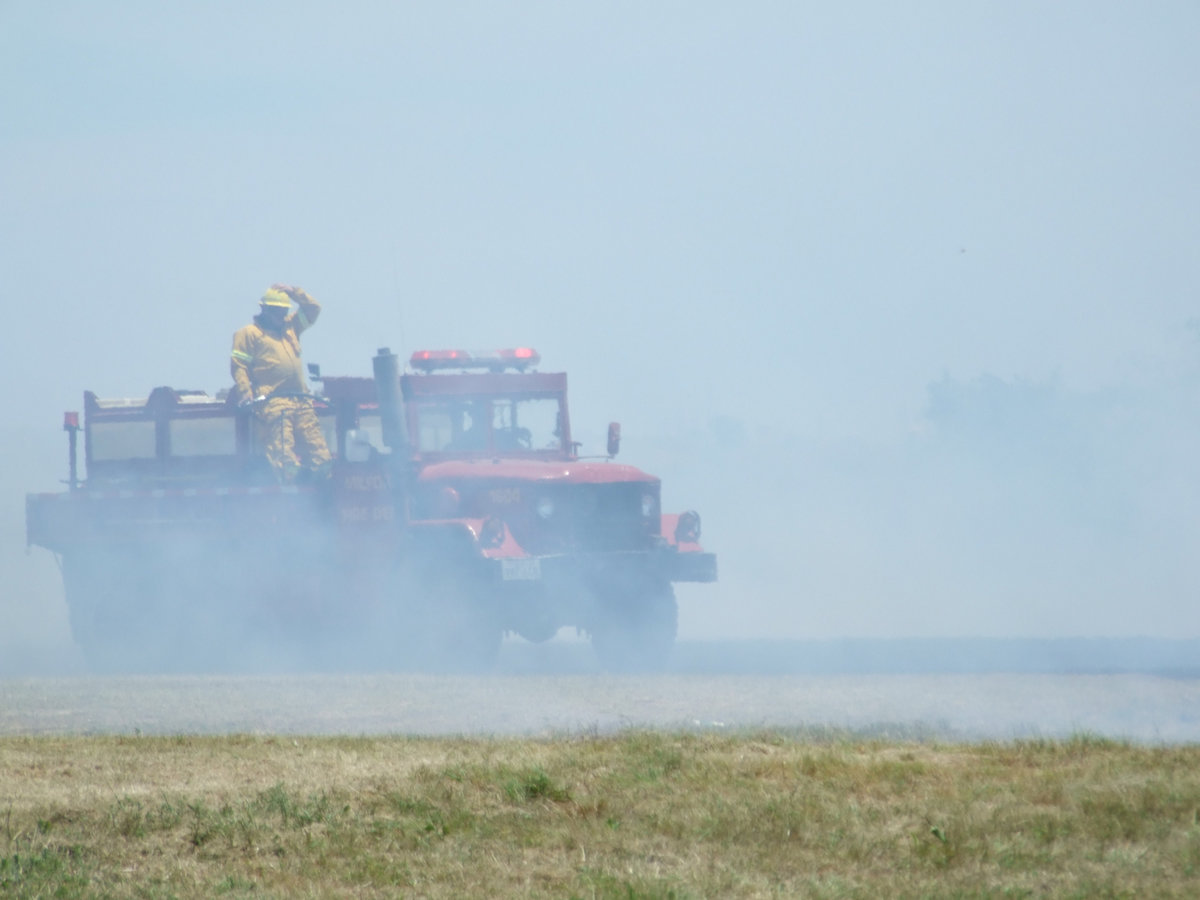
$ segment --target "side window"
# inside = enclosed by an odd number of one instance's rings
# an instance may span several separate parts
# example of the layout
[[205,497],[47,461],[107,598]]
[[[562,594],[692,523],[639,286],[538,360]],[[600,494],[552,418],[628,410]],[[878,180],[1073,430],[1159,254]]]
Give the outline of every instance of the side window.
[[422,405],[419,409],[419,432],[417,436],[419,450],[426,452],[436,452],[442,450],[452,439],[452,428],[451,411],[444,407],[429,405]]
[[359,418],[358,431],[370,445],[378,450],[382,450],[385,445],[383,439],[383,430],[381,416],[376,414],[361,414]]
[[532,449],[556,449],[562,445],[561,413],[560,404],[557,398],[530,399],[519,403],[517,412],[522,426],[530,431]]
[[88,427],[88,440],[91,459],[97,461],[139,459],[153,459],[156,455],[155,421],[151,420],[132,420],[134,421],[90,423]]
[[419,409],[419,432],[417,436],[419,450],[426,452],[484,451],[488,449],[487,403],[478,401],[460,402],[437,404],[423,404]]
[[518,449],[539,450],[559,448],[562,439],[560,405],[557,398],[537,398],[516,400],[505,398],[494,402],[493,429],[496,446],[500,449]]
[[418,433],[416,437],[419,450],[425,452],[455,452],[523,450],[554,450],[563,446],[561,400],[556,396],[517,399],[497,396],[489,398],[475,398],[436,403],[427,401],[418,407]]
[[171,456],[208,456],[233,455],[237,452],[236,437],[236,422],[231,416],[209,418],[177,419],[169,422]]
[[457,406],[451,415],[456,427],[451,449],[460,450],[487,450],[489,441],[486,406],[479,403]]

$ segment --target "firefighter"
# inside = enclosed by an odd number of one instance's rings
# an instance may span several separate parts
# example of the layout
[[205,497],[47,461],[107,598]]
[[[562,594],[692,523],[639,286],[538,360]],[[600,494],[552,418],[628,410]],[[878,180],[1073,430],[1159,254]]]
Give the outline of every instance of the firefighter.
[[240,403],[252,411],[255,436],[278,480],[284,483],[294,482],[302,471],[315,478],[328,477],[332,467],[331,456],[321,431],[304,376],[299,335],[315,321],[320,311],[320,305],[301,288],[279,283],[271,285],[260,300],[260,311],[252,323],[238,330],[233,337],[231,369]]

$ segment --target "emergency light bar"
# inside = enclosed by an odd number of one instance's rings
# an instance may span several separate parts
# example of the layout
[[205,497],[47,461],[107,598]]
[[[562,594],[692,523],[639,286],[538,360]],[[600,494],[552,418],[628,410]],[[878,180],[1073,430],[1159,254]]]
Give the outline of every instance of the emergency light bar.
[[523,347],[491,351],[437,350],[414,351],[408,364],[415,370],[426,373],[447,369],[467,370],[472,369],[483,369],[495,372],[511,369],[522,371],[540,362],[540,356],[533,348]]

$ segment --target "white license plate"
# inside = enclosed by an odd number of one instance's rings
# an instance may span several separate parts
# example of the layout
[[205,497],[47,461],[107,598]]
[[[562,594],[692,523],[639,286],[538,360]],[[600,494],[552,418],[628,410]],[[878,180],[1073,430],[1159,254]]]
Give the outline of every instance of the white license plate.
[[502,559],[502,574],[503,580],[539,580],[541,576],[540,567],[540,560],[536,558],[519,558],[515,559]]

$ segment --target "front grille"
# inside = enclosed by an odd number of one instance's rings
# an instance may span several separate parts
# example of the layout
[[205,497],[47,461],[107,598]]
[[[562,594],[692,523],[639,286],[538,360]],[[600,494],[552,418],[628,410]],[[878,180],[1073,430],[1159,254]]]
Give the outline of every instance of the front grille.
[[[570,552],[595,552],[641,550],[651,547],[660,531],[657,485],[642,483],[604,484],[562,484],[528,488],[518,509],[497,510],[506,520],[515,538],[527,552],[539,555]],[[545,519],[537,514],[538,501],[545,498],[554,502],[554,512]],[[648,493],[654,497],[654,513],[650,516],[643,515],[643,497]]]

